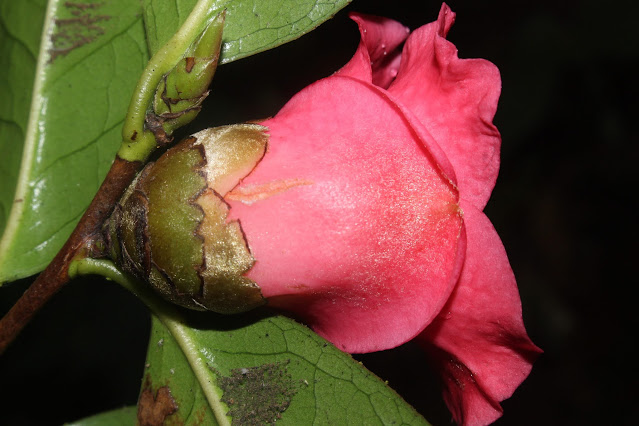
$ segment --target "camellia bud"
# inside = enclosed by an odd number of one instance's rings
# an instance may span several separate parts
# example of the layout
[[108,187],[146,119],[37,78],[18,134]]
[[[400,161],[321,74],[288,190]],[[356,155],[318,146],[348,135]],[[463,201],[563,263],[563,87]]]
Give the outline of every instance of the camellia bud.
[[266,303],[256,283],[242,275],[252,267],[254,261],[237,221],[227,221],[228,207],[222,197],[254,168],[264,155],[268,138],[264,126],[245,124],[206,129],[182,141],[162,155],[157,161],[146,166],[124,194],[107,225],[107,231],[111,257],[126,271],[147,282],[166,299],[185,307],[222,313],[236,313],[249,310]]
[[153,108],[155,114],[165,131],[169,133],[193,120],[201,108],[201,104],[208,94],[207,89],[216,69],[219,57],[222,34],[222,29],[225,17],[224,11],[212,21],[198,38],[187,50],[184,54],[184,58],[162,79],[155,94]]

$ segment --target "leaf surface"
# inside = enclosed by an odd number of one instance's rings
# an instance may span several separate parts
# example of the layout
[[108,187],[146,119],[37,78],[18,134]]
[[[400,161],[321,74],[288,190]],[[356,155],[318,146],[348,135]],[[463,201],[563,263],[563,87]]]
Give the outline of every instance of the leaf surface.
[[6,71],[0,74],[0,89],[3,94],[3,100],[0,104],[0,144],[4,157],[0,164],[0,234],[4,229],[13,199],[13,192],[18,178],[20,161],[22,150],[22,142],[25,138],[31,100],[32,88],[40,43],[40,36],[47,0],[39,0],[31,2],[0,2],[0,69]]
[[67,426],[127,426],[134,425],[136,421],[137,407],[134,406],[130,407],[125,407],[113,410],[98,414],[67,424]]
[[[14,112],[15,120],[3,113],[3,126],[15,129],[13,133],[3,131],[0,135],[0,151],[12,153],[2,160],[3,170],[9,177],[0,187],[4,232],[0,245],[0,283],[31,275],[41,270],[61,247],[97,190],[111,163],[121,138],[121,127],[133,89],[148,58],[143,25],[138,4],[127,0],[114,0],[107,2],[66,2],[51,0],[44,15],[44,2],[3,2],[2,18],[6,25],[15,18],[28,21],[31,16],[43,16],[44,27],[40,44],[35,43],[33,28],[23,34],[16,31],[12,39],[3,41],[3,50],[5,43],[27,46],[30,54],[12,58],[9,70],[0,81],[2,90],[11,93],[17,85],[31,94],[31,98],[18,103]],[[43,29],[41,21],[29,23],[32,27]]]
[[[364,368],[349,355],[340,351],[306,327],[284,316],[220,316],[209,314],[198,316],[186,326],[169,329],[154,316],[142,394],[158,396],[170,394],[177,408],[165,420],[182,424],[214,424],[215,418],[220,424],[230,420],[232,424],[262,424],[274,421],[284,425],[317,424],[397,424],[423,425],[427,423],[418,413],[382,381]],[[207,394],[213,393],[221,403],[209,404]],[[151,400],[147,396],[146,401],[160,401],[162,397]]]
[[[226,23],[220,62],[227,63],[273,48],[300,37],[309,32],[330,18],[352,0],[344,0],[217,0],[214,5],[220,11],[226,9]],[[181,25],[197,0],[177,0],[169,2],[165,0],[144,0],[144,12],[149,50],[155,51],[170,38],[171,34]]]

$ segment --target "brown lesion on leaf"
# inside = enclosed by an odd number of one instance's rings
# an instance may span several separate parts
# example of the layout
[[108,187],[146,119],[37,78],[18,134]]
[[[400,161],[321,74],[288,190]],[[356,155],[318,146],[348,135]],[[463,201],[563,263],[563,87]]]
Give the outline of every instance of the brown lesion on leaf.
[[297,387],[287,369],[289,361],[276,363],[271,363],[253,367],[233,369],[230,377],[221,377],[219,384],[224,393],[222,400],[229,408],[228,415],[232,417],[232,425],[261,424],[273,424],[282,417],[282,413],[289,407],[292,397],[297,393]]
[[100,7],[104,4],[102,3],[84,3],[70,2],[68,1],[63,4],[67,7],[70,8],[78,9],[76,13],[72,12],[72,14],[74,14],[90,9],[95,9]]
[[49,50],[50,58],[48,63],[51,63],[60,56],[64,56],[76,49],[93,41],[105,32],[104,28],[99,24],[111,19],[111,16],[103,14],[96,13],[104,4],[103,2],[87,3],[79,3],[66,1],[63,5],[66,11],[70,16],[66,18],[55,19],[55,29],[51,37],[52,46]]
[[160,426],[164,424],[167,417],[174,413],[178,410],[178,406],[171,394],[170,388],[166,386],[161,387],[153,394],[151,383],[147,380],[138,400],[137,422],[141,426]]

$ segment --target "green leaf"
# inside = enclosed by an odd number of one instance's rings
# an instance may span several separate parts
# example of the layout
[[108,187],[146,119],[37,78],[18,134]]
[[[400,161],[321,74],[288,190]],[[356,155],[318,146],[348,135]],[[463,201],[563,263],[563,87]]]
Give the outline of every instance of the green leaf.
[[[3,154],[2,184],[0,201],[3,214],[4,234],[0,244],[0,283],[30,275],[41,270],[61,247],[95,193],[109,168],[121,139],[121,125],[135,84],[148,59],[143,24],[138,3],[127,0],[112,0],[108,2],[67,2],[51,0],[44,14],[45,2],[2,2],[2,27],[13,36],[2,40],[2,50],[15,52],[2,70],[11,70],[0,77],[0,89],[4,93],[32,92],[32,98],[19,100],[2,111],[0,149]],[[39,46],[34,40],[34,28],[41,30],[43,21],[44,28]]]
[[0,2],[0,69],[6,71],[0,74],[0,88],[4,98],[0,105],[0,146],[4,157],[0,164],[0,233],[4,230],[18,177],[22,146],[22,142],[25,138],[31,100],[32,89],[39,49],[41,29],[47,0],[39,0],[31,2]]
[[[220,62],[227,63],[273,48],[302,36],[332,17],[352,0],[326,0],[322,1],[312,0],[216,0],[215,5],[220,11],[226,9],[226,23]],[[154,52],[169,39],[172,33],[181,25],[197,0],[144,0],[144,12],[149,50]]]
[[131,407],[125,407],[102,413],[67,424],[69,426],[129,426],[135,424],[137,415],[137,407],[133,406]]
[[164,406],[167,419],[178,424],[214,424],[215,420],[220,424],[267,424],[277,419],[279,424],[289,425],[312,424],[400,424],[423,425],[428,423],[390,388],[347,354],[340,351],[306,327],[282,316],[221,316],[212,314],[196,315],[191,318],[189,326],[170,320],[163,322],[154,316],[141,397],[144,406],[156,404]]
[[[67,2],[59,0],[35,0],[31,2],[2,2],[0,12],[0,90],[8,96],[0,107],[0,150],[4,154],[0,166],[0,232],[4,229],[0,245],[0,283],[25,277],[41,271],[63,245],[105,176],[121,141],[121,127],[132,92],[151,52],[168,40],[186,18],[197,0],[145,0],[142,8],[138,1],[124,0]],[[269,1],[247,0],[216,0],[216,7],[227,10],[221,62],[229,62],[271,48],[301,36],[332,16],[350,0],[287,0]]]

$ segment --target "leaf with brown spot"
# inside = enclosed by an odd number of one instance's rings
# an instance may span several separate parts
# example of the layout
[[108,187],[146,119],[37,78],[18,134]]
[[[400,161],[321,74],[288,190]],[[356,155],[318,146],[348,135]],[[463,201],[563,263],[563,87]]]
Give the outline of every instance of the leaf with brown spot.
[[144,385],[141,390],[139,400],[142,401],[148,382],[152,384],[151,389],[171,388],[171,395],[178,405],[178,409],[171,417],[171,422],[175,424],[194,425],[213,425],[217,423],[199,383],[188,360],[167,329],[163,327],[157,318],[153,316],[153,325],[147,355],[147,359],[145,371]]
[[169,386],[160,387],[154,394],[151,384],[147,382],[145,387],[141,393],[138,403],[138,408],[137,419],[140,426],[159,426],[163,425],[167,418],[178,410],[178,406],[173,398]]
[[272,424],[279,420],[290,404],[292,397],[296,394],[299,384],[295,384],[287,370],[288,361],[287,362],[270,363],[254,367],[233,369],[229,377],[220,377],[220,385],[223,391],[223,400],[229,407],[229,414],[233,419],[233,423],[244,424]]
[[171,418],[185,424],[202,424],[195,414],[206,408],[206,424],[224,423],[236,425],[280,423],[293,425],[316,424],[347,424],[355,419],[362,424],[392,424],[425,425],[426,421],[381,380],[368,371],[348,354],[342,352],[301,324],[281,316],[267,316],[255,312],[243,315],[227,316],[208,313],[188,312],[187,323],[172,323],[171,328],[176,333],[177,339],[157,317],[153,316],[151,340],[148,349],[146,379],[158,386],[169,386],[180,408]]
[[[129,0],[82,2],[48,1],[38,0],[3,2],[0,18],[0,92],[4,95],[0,107],[0,150],[3,156],[0,172],[0,262],[0,283],[26,277],[42,270],[60,249],[91,200],[110,167],[121,140],[121,128],[133,90],[148,58],[140,4]],[[42,31],[52,35],[40,43]]]
[[97,13],[104,3],[92,3],[84,4],[78,3],[66,2],[61,5],[71,17],[54,19],[55,25],[53,33],[50,37],[51,41],[51,46],[49,49],[49,63],[54,62],[58,57],[67,55],[72,51],[84,45],[92,42],[98,37],[105,34],[104,21],[109,21],[112,17],[109,15],[101,15]]

